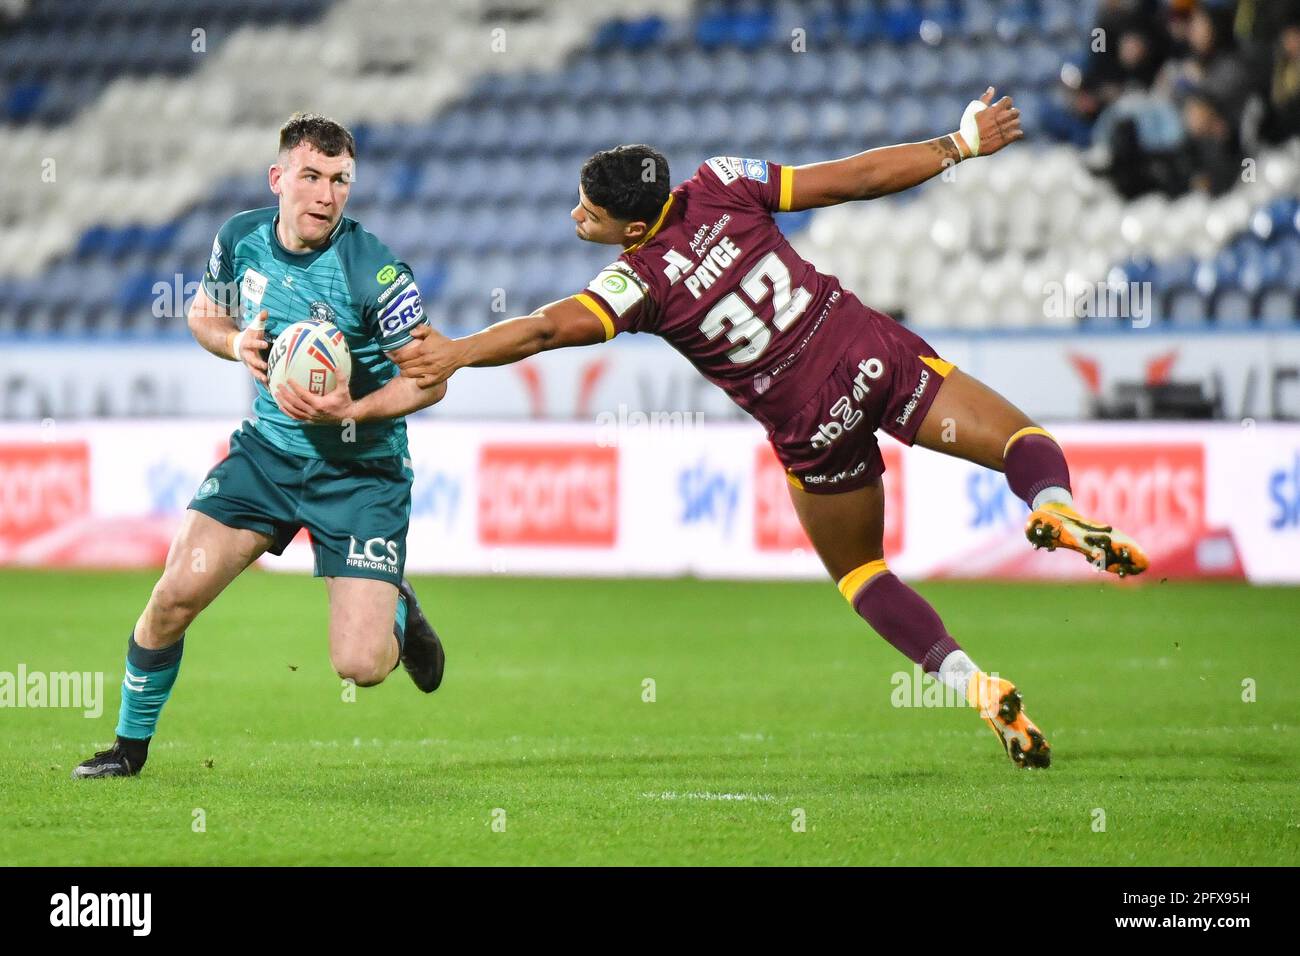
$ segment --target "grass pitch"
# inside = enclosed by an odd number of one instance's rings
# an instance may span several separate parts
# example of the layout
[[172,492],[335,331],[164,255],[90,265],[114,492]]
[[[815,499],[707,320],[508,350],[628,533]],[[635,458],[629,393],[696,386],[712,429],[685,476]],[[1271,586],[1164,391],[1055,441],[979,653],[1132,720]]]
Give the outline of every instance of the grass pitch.
[[72,782],[70,768],[112,739],[126,638],[155,578],[153,573],[0,572],[0,671],[104,671],[104,713],[96,720],[69,709],[0,709],[0,863],[73,865],[214,864],[499,864],[1294,865],[1300,861],[1300,666],[1296,645],[1300,591],[1225,584],[1072,585],[928,584],[920,587],[976,662],[1016,681],[1055,751],[1050,771],[1015,771],[992,735],[969,709],[894,706],[894,675],[912,668],[854,615],[829,584],[417,578],[415,584],[448,649],[443,689],[426,698],[401,671],[349,703],[327,661],[324,584],[308,578],[249,572],[190,629],[182,671],[143,774],[136,779]]

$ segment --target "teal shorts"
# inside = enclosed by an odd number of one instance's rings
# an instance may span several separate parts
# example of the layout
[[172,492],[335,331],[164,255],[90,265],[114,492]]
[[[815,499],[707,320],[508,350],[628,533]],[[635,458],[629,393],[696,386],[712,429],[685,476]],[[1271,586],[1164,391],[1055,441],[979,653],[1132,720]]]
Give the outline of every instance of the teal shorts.
[[408,461],[401,456],[354,460],[329,460],[301,457],[278,448],[261,435],[255,426],[247,422],[231,436],[229,454],[210,471],[188,506],[228,527],[255,531],[272,537],[270,553],[280,555],[302,527],[308,529],[315,558],[315,576],[371,578],[399,583],[404,571],[413,474]]

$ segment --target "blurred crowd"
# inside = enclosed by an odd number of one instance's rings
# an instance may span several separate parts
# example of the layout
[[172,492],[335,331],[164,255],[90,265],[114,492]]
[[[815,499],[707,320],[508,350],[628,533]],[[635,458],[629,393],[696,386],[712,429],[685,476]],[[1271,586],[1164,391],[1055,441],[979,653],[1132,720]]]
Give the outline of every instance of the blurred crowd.
[[1278,143],[1300,134],[1300,0],[1102,0],[1087,57],[1078,72],[1064,74],[1075,116],[1091,126],[1091,164],[1107,174],[1121,193],[1129,197],[1155,191],[1176,195],[1192,190],[1221,195],[1252,172],[1248,160],[1262,144]]

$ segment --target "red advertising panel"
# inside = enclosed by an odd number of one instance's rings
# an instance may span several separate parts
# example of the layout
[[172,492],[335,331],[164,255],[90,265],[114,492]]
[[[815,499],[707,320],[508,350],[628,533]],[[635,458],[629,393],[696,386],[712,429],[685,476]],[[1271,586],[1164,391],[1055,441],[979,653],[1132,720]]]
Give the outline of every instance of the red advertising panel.
[[1080,513],[1103,520],[1127,532],[1143,544],[1153,558],[1194,542],[1205,528],[1205,499],[1206,487],[1204,447],[1199,443],[1129,444],[1066,444],[1065,451],[1070,466],[1073,497]]
[[486,443],[480,451],[478,513],[480,543],[497,546],[552,546],[613,547],[617,539],[619,498],[617,448],[580,444],[545,444]]
[[84,442],[0,444],[0,554],[87,515],[91,512],[89,450]]
[[[754,510],[755,546],[759,551],[784,552],[799,549],[811,552],[812,546],[799,522],[790,501],[786,473],[769,445],[765,443],[756,448],[754,483]],[[887,471],[883,479],[885,494],[884,552],[887,557],[901,551],[904,543],[904,481],[901,448],[896,443],[880,446]]]

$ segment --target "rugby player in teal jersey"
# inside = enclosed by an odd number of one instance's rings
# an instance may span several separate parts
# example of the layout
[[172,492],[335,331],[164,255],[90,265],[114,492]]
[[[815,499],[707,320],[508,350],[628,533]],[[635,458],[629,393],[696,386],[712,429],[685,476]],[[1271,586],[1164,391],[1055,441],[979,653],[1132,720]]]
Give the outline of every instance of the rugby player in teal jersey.
[[[362,686],[378,685],[401,661],[420,690],[431,693],[443,679],[444,651],[403,576],[413,480],[403,417],[435,403],[445,395],[445,385],[423,386],[399,373],[393,359],[413,348],[412,329],[428,325],[411,269],[344,212],[355,173],[355,142],[345,127],[315,114],[295,114],[281,129],[277,161],[269,169],[269,185],[279,204],[233,216],[217,234],[204,280],[188,312],[189,328],[201,346],[222,359],[244,362],[257,382],[253,413],[231,437],[229,453],[200,484],[171,545],[163,572],[130,636],[115,743],[74,769],[73,778],[121,777],[140,773],[160,715],[178,674],[187,627],[230,583],[264,552],[279,554],[303,526],[310,530],[316,575],[325,578],[330,610],[329,645],[331,664],[341,677]],[[267,387],[266,349],[280,331],[305,318],[331,322],[344,333],[352,358],[351,380],[341,377],[335,390],[317,397],[291,382],[273,396]]]

